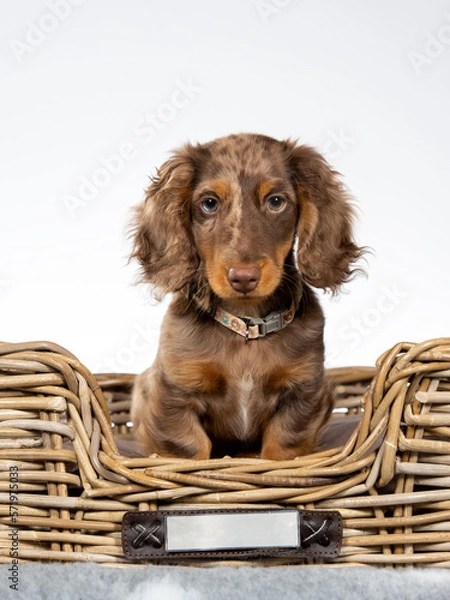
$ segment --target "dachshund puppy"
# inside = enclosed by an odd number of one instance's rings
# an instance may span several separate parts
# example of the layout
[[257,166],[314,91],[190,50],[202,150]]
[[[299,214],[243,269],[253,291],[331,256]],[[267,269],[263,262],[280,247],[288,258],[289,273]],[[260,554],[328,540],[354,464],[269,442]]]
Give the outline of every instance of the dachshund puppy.
[[160,295],[174,294],[162,326],[159,350],[153,366],[137,378],[133,393],[131,416],[137,437],[148,453],[201,460],[226,452],[258,451],[263,459],[286,460],[313,452],[321,430],[333,409],[333,390],[324,373],[323,313],[312,287],[335,291],[355,273],[354,265],[364,251],[352,241],[352,207],[337,175],[320,154],[310,147],[255,134],[236,134],[199,145],[186,145],[161,166],[147,190],[145,200],[136,210],[132,228],[134,247],[132,256],[140,262],[143,280],[152,284]]

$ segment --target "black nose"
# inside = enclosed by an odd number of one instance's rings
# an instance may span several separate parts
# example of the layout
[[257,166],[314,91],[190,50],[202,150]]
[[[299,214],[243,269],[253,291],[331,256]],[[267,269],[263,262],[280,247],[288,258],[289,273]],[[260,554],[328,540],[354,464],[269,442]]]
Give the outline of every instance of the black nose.
[[256,288],[261,278],[261,269],[256,265],[248,265],[246,266],[231,267],[228,271],[227,278],[233,289],[244,294],[250,292]]

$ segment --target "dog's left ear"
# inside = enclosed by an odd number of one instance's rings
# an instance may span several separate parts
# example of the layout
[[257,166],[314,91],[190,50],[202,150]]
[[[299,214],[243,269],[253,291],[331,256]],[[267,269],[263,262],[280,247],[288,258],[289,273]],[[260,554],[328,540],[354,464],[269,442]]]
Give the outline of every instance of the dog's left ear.
[[349,195],[344,189],[339,175],[314,148],[304,145],[296,145],[287,141],[288,161],[299,202],[298,249],[297,259],[300,272],[305,281],[314,287],[336,292],[342,284],[349,280],[353,274],[361,269],[355,268],[355,264],[366,250],[353,242],[353,228],[354,212]]

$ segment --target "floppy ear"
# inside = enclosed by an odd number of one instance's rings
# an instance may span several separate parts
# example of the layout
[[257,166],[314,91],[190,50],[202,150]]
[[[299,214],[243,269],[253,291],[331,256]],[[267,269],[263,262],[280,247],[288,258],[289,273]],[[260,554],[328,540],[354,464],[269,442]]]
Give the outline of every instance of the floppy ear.
[[140,264],[142,280],[155,286],[160,297],[168,293],[180,290],[192,277],[198,266],[199,259],[191,232],[189,203],[195,171],[193,156],[194,148],[187,144],[160,167],[147,190],[144,202],[137,207],[129,230],[134,241],[134,247],[130,258],[136,258]]
[[339,175],[315,149],[304,145],[297,146],[289,142],[289,159],[300,207],[298,231],[298,266],[302,276],[306,282],[317,288],[328,289],[334,292],[356,272],[361,270],[354,268],[354,263],[364,254],[364,249],[354,244],[352,231],[354,216],[354,210],[350,202],[350,198],[343,188]]

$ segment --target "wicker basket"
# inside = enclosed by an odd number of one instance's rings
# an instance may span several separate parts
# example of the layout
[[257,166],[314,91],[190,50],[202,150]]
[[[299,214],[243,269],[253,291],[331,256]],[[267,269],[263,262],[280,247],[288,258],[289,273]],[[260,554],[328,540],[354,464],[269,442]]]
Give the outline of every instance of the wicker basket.
[[[132,375],[93,375],[69,352],[51,343],[0,344],[0,562],[10,563],[13,550],[21,560],[91,561],[116,564],[126,563],[121,546],[121,520],[126,511],[176,507],[216,507],[293,506],[309,509],[335,509],[341,512],[345,524],[342,552],[332,564],[450,567],[450,337],[418,344],[400,343],[379,358],[376,369],[362,368],[332,369],[338,394],[336,420],[359,414],[358,422],[345,445],[289,462],[228,458],[202,461],[125,457],[118,449],[123,439],[131,437],[129,414]],[[290,559],[289,563],[321,563],[321,559]]]

